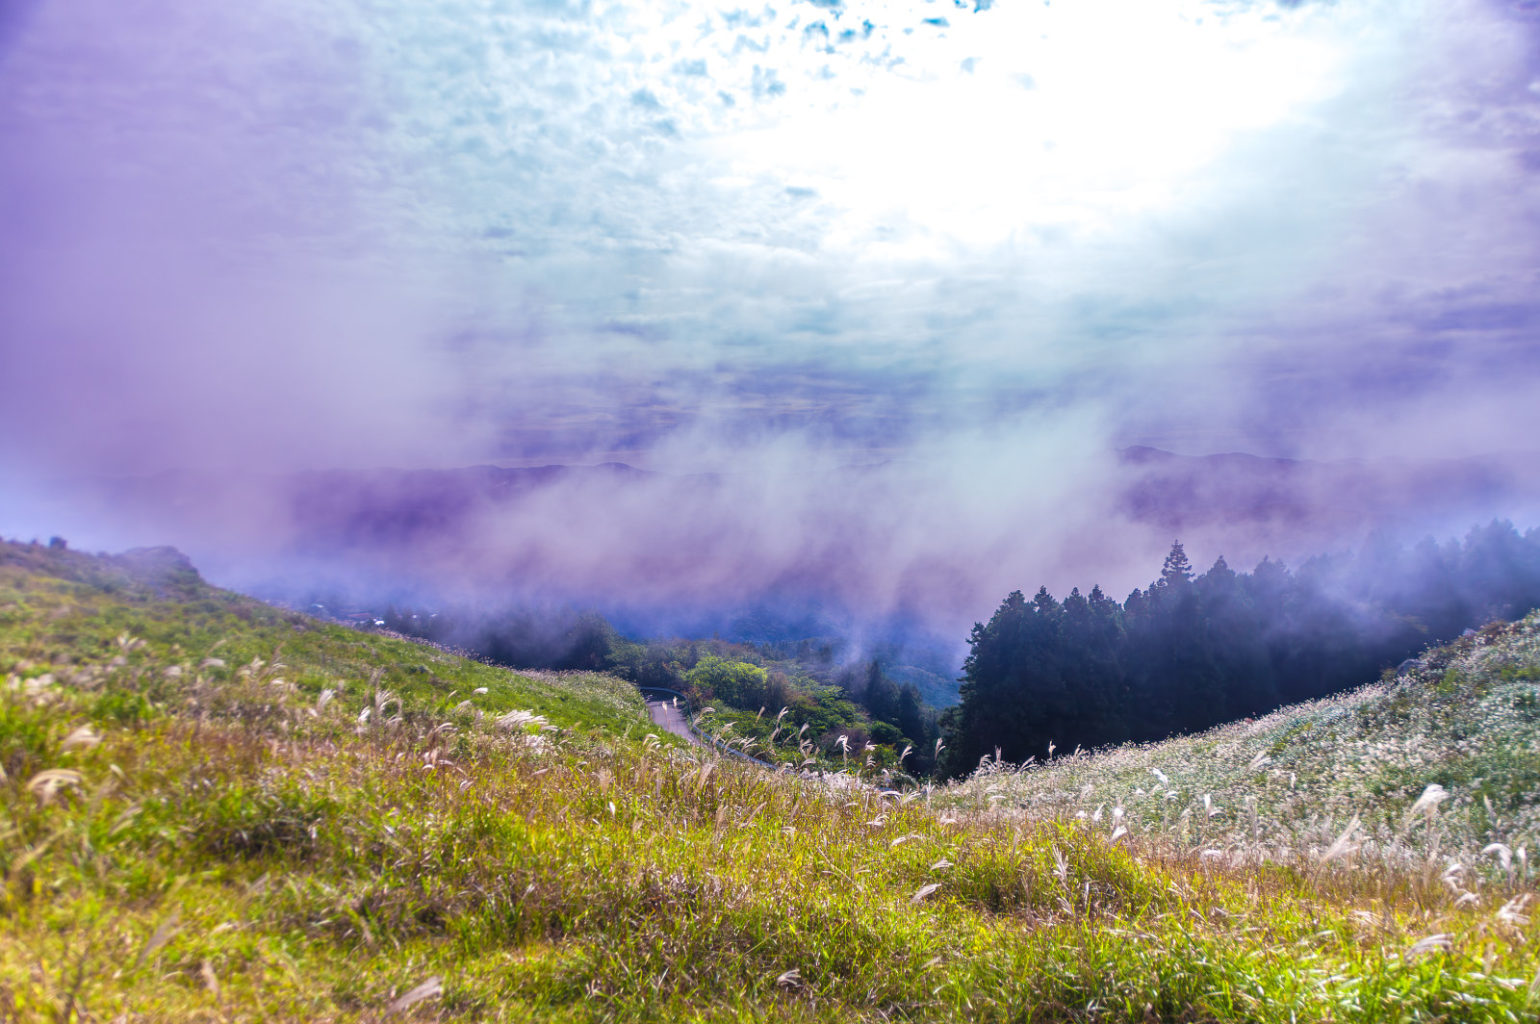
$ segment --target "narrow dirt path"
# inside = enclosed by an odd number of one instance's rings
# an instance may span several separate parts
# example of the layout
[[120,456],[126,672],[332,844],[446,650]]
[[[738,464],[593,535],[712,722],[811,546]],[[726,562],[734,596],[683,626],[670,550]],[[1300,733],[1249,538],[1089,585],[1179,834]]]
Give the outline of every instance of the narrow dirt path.
[[653,723],[666,730],[685,739],[693,745],[706,745],[691,731],[682,709],[672,700],[650,700],[645,703]]

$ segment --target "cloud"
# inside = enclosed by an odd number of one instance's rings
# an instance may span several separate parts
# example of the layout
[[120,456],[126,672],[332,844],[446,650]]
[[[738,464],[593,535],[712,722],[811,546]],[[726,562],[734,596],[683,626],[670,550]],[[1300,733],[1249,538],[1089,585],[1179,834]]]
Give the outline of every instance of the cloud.
[[[666,566],[678,586],[770,585],[838,548],[865,551],[841,594],[893,607],[930,587],[969,600],[1027,577],[1084,583],[1169,542],[1137,534],[1111,548],[1084,536],[1080,522],[1114,523],[1110,453],[1124,444],[1340,457],[1503,451],[1534,435],[1535,353],[1540,101],[1533,12],[1493,3],[1219,4],[952,5],[942,30],[933,4],[790,4],[725,12],[693,2],[335,4],[274,0],[234,7],[79,0],[5,23],[0,68],[0,374],[18,430],[0,440],[0,467],[15,480],[167,471],[625,460],[678,475],[730,472],[745,497],[673,522],[661,503],[633,509],[652,550],[732,533],[735,547]],[[562,546],[533,518],[486,529],[542,538],[574,559],[563,571],[598,585],[597,566],[632,557],[591,537]],[[575,532],[611,537],[616,521],[561,506],[542,510]],[[884,467],[841,494],[838,467]]]

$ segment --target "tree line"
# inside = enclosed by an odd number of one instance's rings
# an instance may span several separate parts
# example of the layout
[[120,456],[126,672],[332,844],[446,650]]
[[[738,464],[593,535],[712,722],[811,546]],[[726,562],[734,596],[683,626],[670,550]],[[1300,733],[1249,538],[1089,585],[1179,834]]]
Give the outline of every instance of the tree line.
[[1266,558],[1249,573],[1232,571],[1222,556],[1203,574],[1196,574],[1180,542],[1174,543],[1155,581],[1118,603],[1096,587],[1058,601],[1043,587],[1029,600],[1019,590],[1009,594],[988,622],[973,626],[962,678],[960,703],[944,713],[942,771],[953,776],[973,770],[985,755],[1016,762],[1116,743],[1146,741],[1205,728],[1360,684],[1427,648],[1491,620],[1515,618],[1540,605],[1540,529],[1521,534],[1508,522],[1496,521],[1442,545],[1429,538],[1408,549],[1381,534],[1352,554],[1316,557],[1295,571]]
[[386,629],[453,647],[508,667],[611,672],[640,686],[666,688],[686,694],[698,707],[715,706],[719,719],[734,721],[737,732],[767,742],[779,724],[784,735],[804,737],[823,754],[835,750],[840,736],[854,750],[873,745],[878,763],[918,775],[932,774],[939,727],[937,710],[925,703],[914,683],[892,679],[877,658],[850,658],[842,641],[828,637],[764,643],[735,642],[719,639],[632,639],[621,634],[598,613],[561,609],[504,609],[496,613],[472,606],[443,606],[433,610],[393,604],[381,615]]

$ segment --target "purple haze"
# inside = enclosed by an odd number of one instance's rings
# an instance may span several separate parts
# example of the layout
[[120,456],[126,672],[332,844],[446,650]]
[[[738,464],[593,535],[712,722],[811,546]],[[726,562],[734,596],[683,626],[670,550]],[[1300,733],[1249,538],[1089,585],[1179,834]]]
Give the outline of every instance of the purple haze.
[[[660,611],[813,600],[851,617],[907,617],[958,639],[1013,587],[1142,586],[1177,533],[1197,562],[1293,556],[1354,541],[1375,525],[1448,534],[1498,514],[1532,525],[1540,420],[1540,12],[1524,2],[1132,3],[982,9],[929,23],[926,5],[800,4],[727,14],[697,3],[467,5],[79,0],[10,6],[0,16],[0,376],[10,428],[0,436],[0,534],[64,534],[89,547],[170,541],[231,584],[320,575]],[[509,496],[492,474],[404,475],[391,471],[614,463],[638,468],[567,473]],[[1176,460],[1139,454],[1140,447],[1298,461]]]

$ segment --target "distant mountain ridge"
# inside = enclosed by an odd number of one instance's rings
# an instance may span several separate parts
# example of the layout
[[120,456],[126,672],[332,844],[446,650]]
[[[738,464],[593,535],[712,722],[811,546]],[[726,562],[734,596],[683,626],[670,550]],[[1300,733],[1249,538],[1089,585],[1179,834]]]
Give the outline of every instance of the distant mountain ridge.
[[327,550],[422,540],[464,526],[466,520],[489,506],[510,504],[557,485],[575,483],[630,483],[658,479],[658,475],[617,461],[590,466],[547,465],[528,469],[481,465],[456,469],[400,470],[321,470],[293,474],[288,489],[291,516],[301,528],[301,550]]
[[1180,531],[1218,524],[1252,523],[1296,526],[1320,533],[1360,532],[1367,527],[1433,529],[1435,523],[1454,522],[1461,528],[1499,516],[1522,516],[1524,511],[1540,508],[1540,455],[1530,454],[1455,459],[1314,461],[1231,453],[1188,456],[1146,446],[1134,446],[1119,450],[1119,463],[1129,471],[1121,487],[1119,510],[1131,519]]
[[[1242,452],[1184,455],[1148,446],[1132,446],[1118,451],[1118,464],[1127,474],[1117,481],[1115,512],[1132,520],[1180,531],[1216,524],[1261,523],[1353,531],[1369,525],[1415,528],[1430,519],[1473,517],[1472,522],[1540,507],[1540,455],[1500,456],[1461,459],[1320,461],[1255,455]],[[328,534],[328,542],[368,538],[384,541],[397,531],[410,536],[449,525],[481,503],[514,503],[557,485],[595,483],[630,485],[662,484],[690,490],[719,487],[723,479],[716,475],[673,476],[613,462],[590,466],[549,465],[531,468],[509,468],[487,465],[445,470],[320,471],[295,475],[292,493],[296,519]]]
[[[1483,520],[1540,508],[1540,454],[1449,459],[1320,461],[1254,455],[1242,452],[1188,455],[1138,444],[1118,450],[1113,506],[1104,512],[1179,531],[1219,524],[1259,523],[1327,530],[1375,525],[1412,526],[1459,516]],[[619,494],[642,487],[667,488],[684,501],[725,485],[721,474],[665,474],[614,461],[593,465],[550,464],[536,467],[506,467],[487,464],[445,469],[326,469],[267,475],[191,472],[87,481],[80,489],[128,516],[162,519],[167,513],[201,514],[232,491],[266,493],[273,514],[284,514],[302,550],[424,541],[490,510],[520,505],[558,487],[607,487]]]

